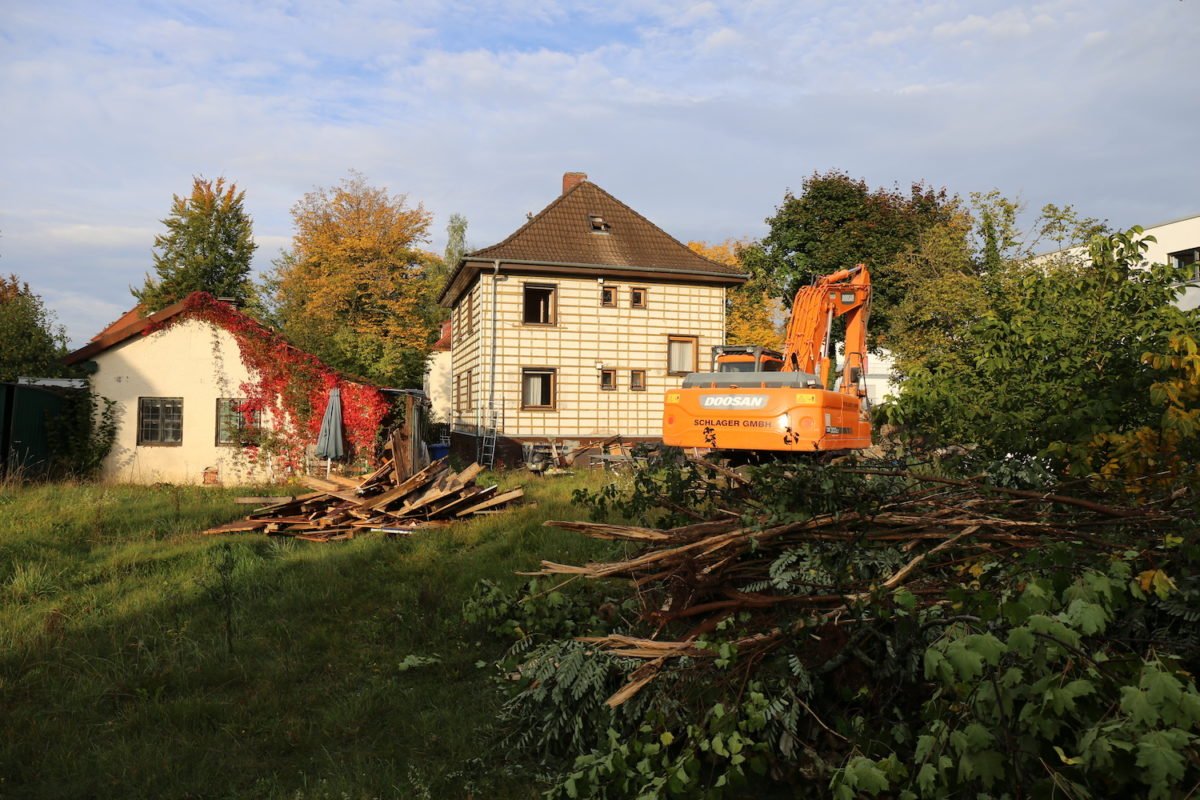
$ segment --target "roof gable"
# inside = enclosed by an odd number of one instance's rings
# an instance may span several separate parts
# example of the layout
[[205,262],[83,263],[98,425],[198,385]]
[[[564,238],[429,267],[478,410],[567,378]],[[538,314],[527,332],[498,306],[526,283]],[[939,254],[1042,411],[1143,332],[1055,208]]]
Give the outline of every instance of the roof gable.
[[468,254],[467,259],[519,261],[602,267],[635,267],[736,276],[743,275],[739,269],[712,261],[697,254],[630,207],[593,183],[583,180],[566,191],[502,242]]

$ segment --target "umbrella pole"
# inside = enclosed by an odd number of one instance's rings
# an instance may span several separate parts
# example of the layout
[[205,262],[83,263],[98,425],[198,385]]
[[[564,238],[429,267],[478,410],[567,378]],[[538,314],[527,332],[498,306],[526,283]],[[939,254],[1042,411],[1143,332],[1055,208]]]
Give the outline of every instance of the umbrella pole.
[[331,458],[327,458],[327,469],[326,478],[328,479],[331,473]]

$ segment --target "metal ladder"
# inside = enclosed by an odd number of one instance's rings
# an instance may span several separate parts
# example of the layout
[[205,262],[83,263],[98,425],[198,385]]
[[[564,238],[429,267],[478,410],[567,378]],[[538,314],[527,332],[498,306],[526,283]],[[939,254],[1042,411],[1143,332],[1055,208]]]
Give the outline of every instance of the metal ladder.
[[491,469],[494,464],[497,434],[496,421],[496,416],[493,412],[488,426],[485,430],[481,444],[479,462],[485,467]]

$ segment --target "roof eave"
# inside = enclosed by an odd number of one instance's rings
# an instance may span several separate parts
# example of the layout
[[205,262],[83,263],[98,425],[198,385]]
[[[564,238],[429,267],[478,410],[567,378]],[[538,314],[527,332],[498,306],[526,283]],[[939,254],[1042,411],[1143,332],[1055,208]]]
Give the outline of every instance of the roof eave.
[[[611,274],[628,273],[696,279],[700,282],[739,285],[744,283],[751,277],[745,273],[741,273],[632,265],[618,265],[544,261],[521,259],[482,259],[466,258],[454,272],[439,298],[439,305],[451,308],[473,277],[458,280],[469,268],[479,272],[499,264],[501,270],[512,267],[527,267],[539,271],[555,272],[580,271],[591,273],[600,272]],[[458,291],[452,291],[458,285]]]

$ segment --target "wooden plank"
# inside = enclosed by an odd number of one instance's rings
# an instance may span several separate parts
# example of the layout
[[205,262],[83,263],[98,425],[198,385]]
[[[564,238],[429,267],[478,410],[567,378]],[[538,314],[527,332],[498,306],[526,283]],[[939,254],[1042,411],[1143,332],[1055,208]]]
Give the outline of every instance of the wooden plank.
[[227,523],[207,529],[201,532],[204,535],[213,535],[226,533],[247,532],[252,532],[260,530],[266,526],[268,522],[264,520],[247,520],[243,519]]
[[428,467],[412,476],[397,486],[390,489],[371,499],[370,509],[381,510],[389,504],[420,488],[440,474],[447,467],[447,459],[444,458],[432,463]]
[[361,480],[339,475],[330,474],[325,480],[338,484],[343,488],[352,489],[357,489],[361,483]]
[[523,490],[518,488],[495,496],[490,499],[457,512],[455,517],[462,517],[477,511],[503,504],[523,497]]
[[296,501],[296,496],[246,496],[233,498],[234,504],[260,506],[288,504]]
[[493,485],[488,487],[469,487],[462,496],[450,500],[431,509],[427,514],[431,517],[437,517],[482,501],[496,492],[498,487]]
[[335,482],[311,476],[305,475],[300,477],[300,482],[309,487],[316,490],[330,492],[337,491],[344,488]]

